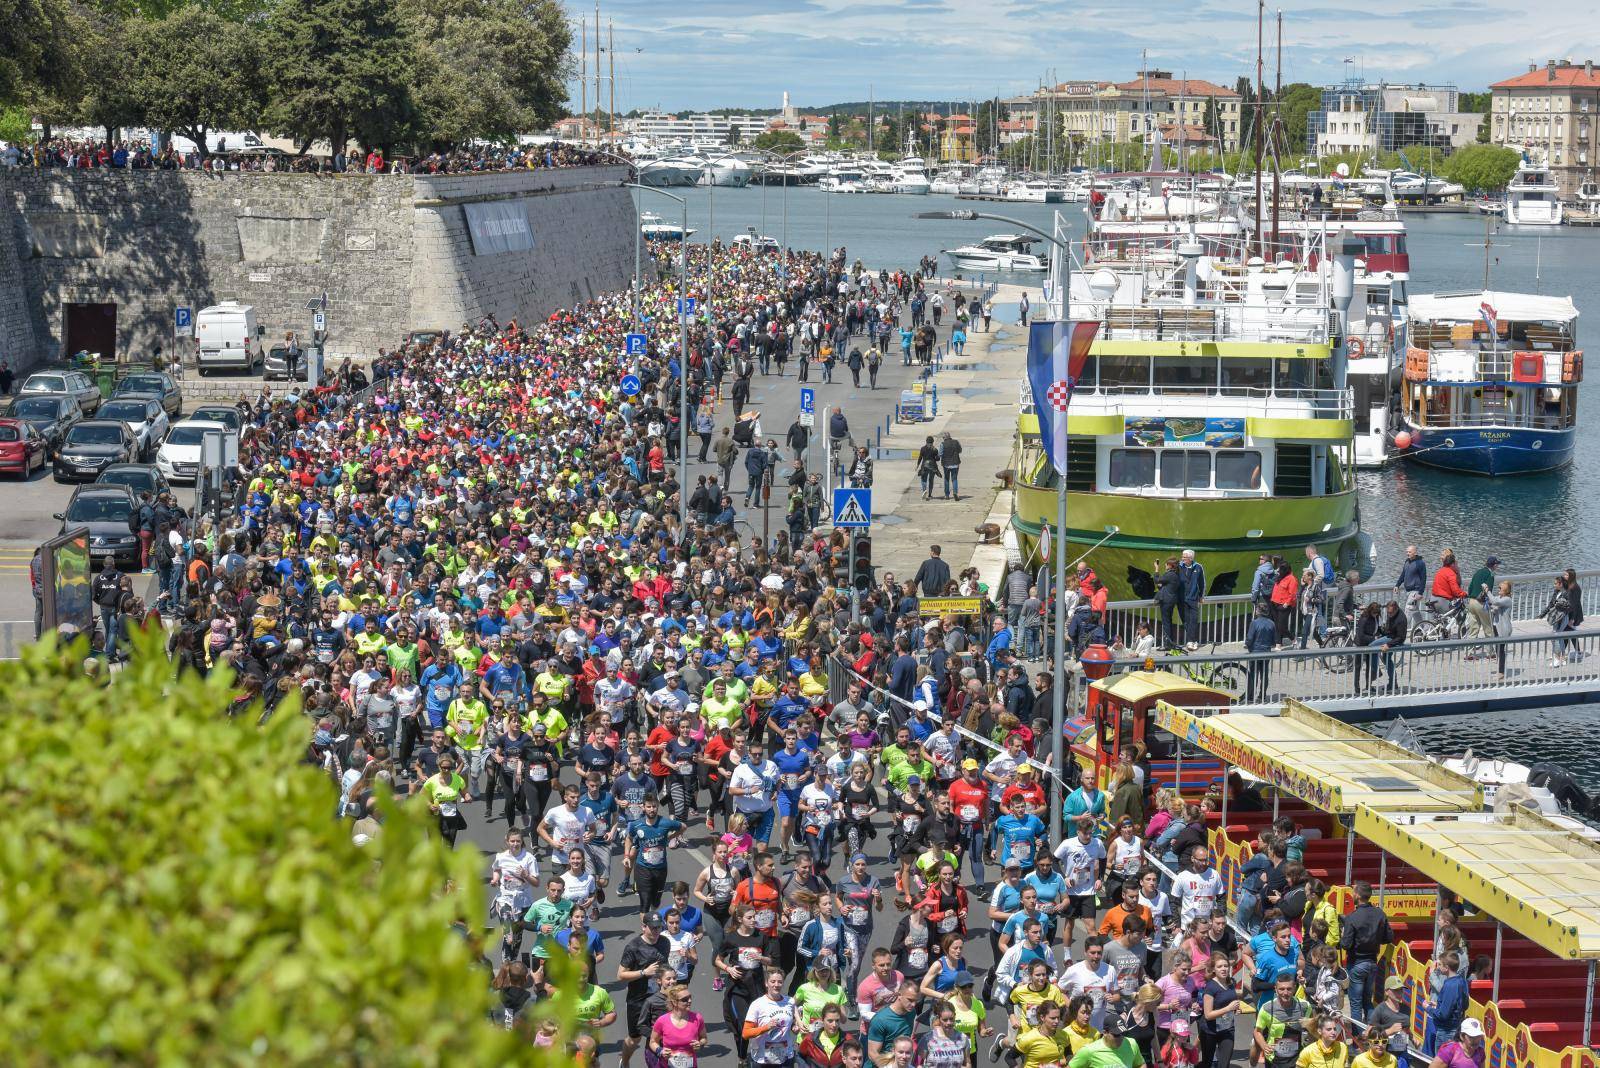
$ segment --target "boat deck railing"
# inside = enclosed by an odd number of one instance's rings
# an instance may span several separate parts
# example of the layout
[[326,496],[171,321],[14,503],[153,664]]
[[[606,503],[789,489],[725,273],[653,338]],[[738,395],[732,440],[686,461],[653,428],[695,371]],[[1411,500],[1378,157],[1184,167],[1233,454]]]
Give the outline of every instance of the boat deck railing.
[[1330,312],[1321,306],[1280,303],[1248,303],[1230,290],[1223,299],[1202,299],[1193,304],[1118,304],[1108,301],[1072,300],[1074,317],[1081,320],[1091,318],[1101,320],[1099,340],[1249,342],[1297,345],[1329,343],[1334,334],[1334,322]]
[[1574,412],[1512,411],[1508,412],[1486,410],[1477,412],[1440,414],[1430,413],[1418,424],[1419,428],[1428,430],[1505,429],[1552,431],[1572,429],[1576,424],[1576,417]]
[[[1237,401],[1250,408],[1249,414],[1263,417],[1333,419],[1351,419],[1354,414],[1354,395],[1351,389],[1275,389],[1262,387],[1161,385],[1157,386],[1096,386],[1080,385],[1074,392],[1074,406],[1093,410],[1096,398],[1115,400],[1120,407],[1128,401],[1145,400],[1155,402],[1175,398],[1207,398],[1222,401]],[[1025,415],[1035,411],[1030,384],[1025,379],[1019,385],[1019,406]]]
[[[1251,618],[1251,597],[1247,594],[1206,597],[1200,605],[1201,634],[1209,644],[1242,644]],[[1539,572],[1520,574],[1499,574],[1496,581],[1509,581],[1512,585],[1512,623],[1540,620],[1552,593],[1554,579],[1562,572]],[[1117,600],[1108,605],[1107,635],[1132,643],[1138,622],[1151,622],[1153,633],[1160,637],[1159,609],[1154,600]],[[1369,582],[1356,586],[1358,605],[1396,600],[1404,606],[1405,596],[1397,592],[1391,582]],[[1579,585],[1594,587],[1600,570],[1578,571]],[[1600,612],[1600,593],[1586,592],[1588,599]],[[1291,564],[1298,573],[1305,565],[1297,558]],[[1239,582],[1248,585],[1252,576],[1240,575]],[[1328,595],[1331,606],[1336,591],[1330,590]]]

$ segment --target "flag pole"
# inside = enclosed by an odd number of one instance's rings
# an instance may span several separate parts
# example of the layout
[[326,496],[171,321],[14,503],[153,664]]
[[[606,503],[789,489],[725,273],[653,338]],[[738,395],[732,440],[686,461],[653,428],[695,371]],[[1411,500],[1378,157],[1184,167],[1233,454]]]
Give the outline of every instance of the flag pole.
[[[1051,809],[1051,840],[1058,842],[1063,839],[1062,822],[1064,795],[1067,785],[1064,757],[1064,740],[1066,669],[1065,579],[1067,490],[1065,471],[1068,457],[1062,455],[1057,473],[1057,494],[1054,583],[1055,660],[1052,684],[1052,757],[1059,784],[1056,797]],[[1052,259],[1056,322],[1070,328],[1070,299],[1067,288],[1070,283],[1070,243],[1064,231],[1062,215],[1059,210],[1054,213],[1053,238],[1055,255]],[[1069,366],[1072,340],[1069,335]]]

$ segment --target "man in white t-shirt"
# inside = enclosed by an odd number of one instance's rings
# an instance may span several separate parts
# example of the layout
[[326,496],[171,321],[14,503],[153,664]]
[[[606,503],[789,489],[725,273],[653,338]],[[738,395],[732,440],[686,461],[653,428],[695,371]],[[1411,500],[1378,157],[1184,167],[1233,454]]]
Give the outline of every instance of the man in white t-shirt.
[[1063,914],[1065,921],[1063,938],[1065,945],[1072,946],[1075,920],[1083,918],[1092,930],[1095,920],[1097,896],[1102,888],[1106,853],[1103,843],[1094,835],[1095,823],[1093,816],[1083,815],[1076,820],[1076,834],[1055,847],[1054,855],[1061,863],[1061,874],[1067,886],[1067,899]]
[[613,725],[619,724],[628,718],[631,703],[635,695],[635,686],[619,676],[617,664],[607,663],[603,677],[595,683],[594,690],[596,708],[607,716],[607,721]]
[[574,846],[584,844],[590,835],[596,818],[592,810],[579,806],[579,787],[570,783],[562,788],[563,803],[550,809],[540,822],[538,832],[541,839],[552,851],[552,860],[558,870],[566,866],[568,850]]
[[765,979],[765,994],[751,1003],[744,1019],[744,1036],[749,1042],[749,1060],[756,1065],[792,1065],[796,1056],[796,1033],[800,1015],[797,1003],[784,994],[785,974],[775,969],[768,969]]
[[733,800],[734,809],[744,815],[748,824],[748,831],[757,841],[766,842],[770,836],[779,773],[775,763],[765,758],[765,747],[752,740],[747,748],[746,759],[734,768],[730,776],[728,791]]
[[1087,937],[1084,949],[1084,959],[1072,965],[1061,977],[1059,985],[1069,1000],[1081,995],[1087,995],[1093,1003],[1091,1025],[1098,1029],[1103,1024],[1106,1013],[1106,993],[1115,986],[1115,971],[1104,959],[1105,936],[1094,934]]
[[1190,853],[1190,868],[1175,875],[1170,893],[1173,904],[1177,907],[1180,928],[1187,929],[1193,919],[1201,917],[1209,918],[1222,896],[1224,888],[1220,876],[1210,864],[1209,849],[1204,845],[1196,845]]

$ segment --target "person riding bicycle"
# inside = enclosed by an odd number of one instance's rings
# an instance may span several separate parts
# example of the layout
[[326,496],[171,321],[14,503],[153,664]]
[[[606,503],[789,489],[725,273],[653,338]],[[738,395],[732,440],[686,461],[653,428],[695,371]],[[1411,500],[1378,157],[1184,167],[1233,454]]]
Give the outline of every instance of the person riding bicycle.
[[1346,572],[1334,594],[1330,611],[1330,618],[1338,625],[1344,627],[1348,630],[1353,628],[1360,608],[1357,592],[1360,580],[1358,571],[1352,570]]
[[1447,615],[1457,604],[1465,599],[1466,595],[1461,583],[1459,570],[1453,550],[1447,548],[1441,551],[1440,565],[1432,580],[1430,605],[1439,616]]

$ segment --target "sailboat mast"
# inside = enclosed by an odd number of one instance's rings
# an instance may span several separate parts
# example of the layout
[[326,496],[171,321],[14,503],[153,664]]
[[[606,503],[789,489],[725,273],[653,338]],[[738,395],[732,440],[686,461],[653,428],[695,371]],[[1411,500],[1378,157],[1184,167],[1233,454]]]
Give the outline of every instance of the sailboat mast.
[[1254,229],[1253,238],[1256,254],[1260,256],[1262,240],[1261,228],[1262,224],[1262,142],[1264,79],[1263,62],[1264,0],[1258,0],[1258,41],[1256,71],[1257,90],[1256,95],[1254,121],[1255,200],[1253,213],[1254,217]]
[[580,17],[580,109],[578,129],[578,139],[582,141],[587,112],[587,27],[586,18]]
[[608,140],[615,140],[615,87],[614,64],[615,51],[614,46],[614,23],[608,18],[607,22],[608,36],[608,70],[609,98],[607,127],[608,135]]
[[1274,174],[1272,212],[1272,246],[1275,256],[1282,254],[1278,250],[1280,237],[1279,233],[1281,172],[1279,151],[1282,56],[1282,28],[1283,16],[1280,8],[1277,12],[1277,35],[1274,103],[1272,132],[1273,140],[1273,164]]
[[599,0],[596,0],[595,9],[594,67],[595,89],[594,97],[596,110],[601,107],[602,99],[600,89],[601,73],[600,52],[601,48]]

